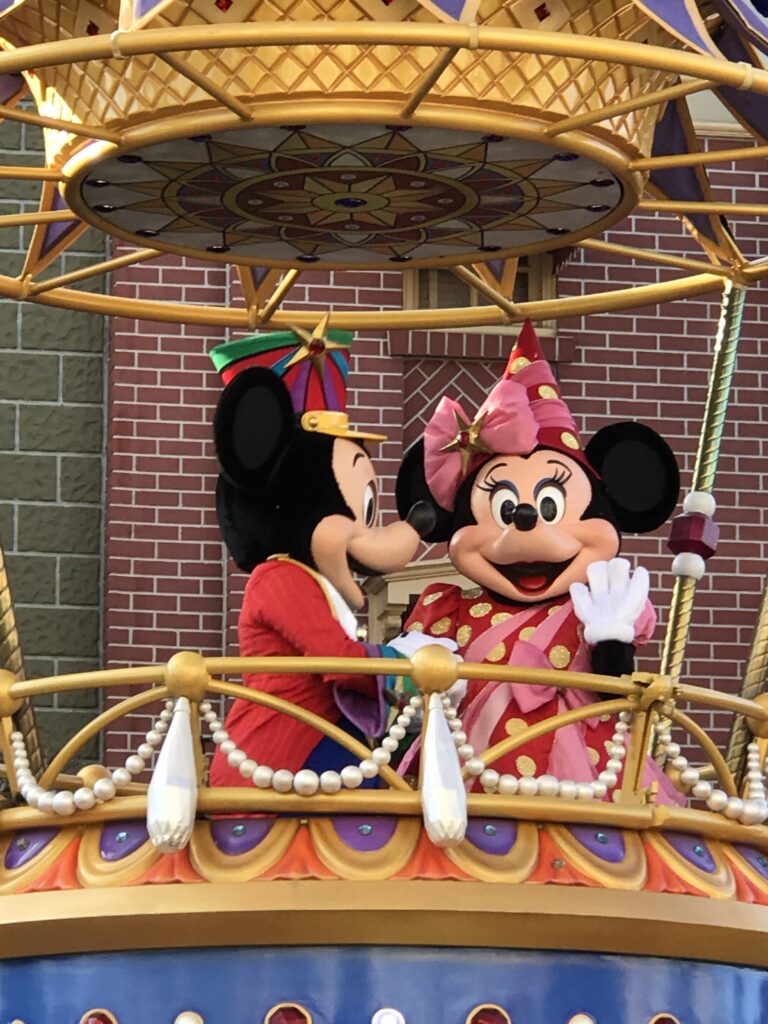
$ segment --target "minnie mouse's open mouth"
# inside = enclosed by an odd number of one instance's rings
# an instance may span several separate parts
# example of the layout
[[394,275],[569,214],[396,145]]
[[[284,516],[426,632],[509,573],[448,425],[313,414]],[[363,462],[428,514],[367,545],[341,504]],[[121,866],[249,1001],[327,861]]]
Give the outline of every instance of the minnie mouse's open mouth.
[[494,568],[522,593],[533,595],[544,592],[571,564],[576,556],[558,563],[538,562],[521,562],[504,565],[493,563]]

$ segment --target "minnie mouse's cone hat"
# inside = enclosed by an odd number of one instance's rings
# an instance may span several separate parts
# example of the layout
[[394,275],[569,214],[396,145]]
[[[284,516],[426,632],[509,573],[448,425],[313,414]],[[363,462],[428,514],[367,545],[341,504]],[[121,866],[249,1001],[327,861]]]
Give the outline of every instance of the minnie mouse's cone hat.
[[[562,399],[559,387],[543,352],[538,338],[531,322],[527,320],[524,324],[516,343],[511,352],[501,381],[513,381],[526,389],[530,413],[537,426],[536,442],[535,446],[558,450],[583,463],[588,464],[578,430],[569,408]],[[525,450],[514,454],[529,454]]]
[[468,418],[458,403],[444,396],[426,427],[424,437],[424,468],[429,489],[443,508],[452,510],[460,484],[481,463],[493,455],[526,456],[539,447],[560,451],[588,467],[587,461],[575,422],[560,394],[559,388],[530,321],[526,321],[511,353],[501,381],[496,385],[473,419]]
[[346,409],[346,386],[353,335],[349,332],[324,329],[327,322],[327,317],[311,335],[299,328],[284,332],[259,334],[220,345],[211,351],[211,358],[225,385],[248,367],[265,367],[282,379],[302,428],[306,431],[360,440],[383,441],[387,436],[351,430]]

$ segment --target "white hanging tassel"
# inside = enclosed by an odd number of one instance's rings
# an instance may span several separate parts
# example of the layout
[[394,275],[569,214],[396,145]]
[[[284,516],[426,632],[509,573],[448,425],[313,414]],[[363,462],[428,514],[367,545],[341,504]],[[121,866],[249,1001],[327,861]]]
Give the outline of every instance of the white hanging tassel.
[[189,700],[185,697],[179,697],[174,708],[173,718],[155,766],[148,791],[147,808],[147,828],[153,844],[161,853],[172,853],[184,849],[188,843],[194,826],[197,801],[197,771],[191,725]]
[[433,692],[429,699],[429,713],[421,750],[422,766],[422,805],[425,828],[432,842],[441,848],[454,846],[463,841],[467,825],[467,801],[465,785],[455,744],[446,720],[440,695]]

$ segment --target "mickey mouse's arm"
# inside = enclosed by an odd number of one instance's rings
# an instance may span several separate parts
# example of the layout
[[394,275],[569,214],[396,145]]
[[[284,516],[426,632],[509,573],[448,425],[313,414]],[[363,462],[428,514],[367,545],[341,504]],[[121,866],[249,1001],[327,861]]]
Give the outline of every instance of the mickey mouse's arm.
[[[396,653],[378,645],[366,644],[349,638],[333,614],[321,586],[311,574],[291,563],[275,561],[262,567],[258,585],[247,588],[243,606],[243,617],[257,619],[286,640],[288,645],[304,656],[358,658],[391,656]],[[334,698],[340,710],[368,735],[377,735],[383,727],[388,712],[383,693],[388,677],[330,673],[323,676],[324,683],[334,686]]]

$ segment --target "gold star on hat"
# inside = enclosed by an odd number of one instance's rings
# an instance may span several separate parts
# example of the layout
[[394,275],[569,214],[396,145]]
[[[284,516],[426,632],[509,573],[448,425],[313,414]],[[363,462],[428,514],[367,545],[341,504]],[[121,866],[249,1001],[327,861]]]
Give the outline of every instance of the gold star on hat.
[[458,411],[454,410],[457,428],[457,434],[453,441],[442,447],[439,451],[446,452],[458,451],[461,455],[462,465],[462,475],[467,476],[472,458],[478,454],[491,453],[491,449],[480,439],[480,433],[484,425],[487,413],[483,413],[472,421],[466,420]]
[[298,326],[289,325],[291,331],[295,334],[301,345],[299,349],[285,366],[285,370],[306,359],[310,358],[317,373],[323,378],[327,353],[335,349],[344,349],[344,345],[333,341],[326,336],[330,317],[330,313],[326,313],[311,334]]

